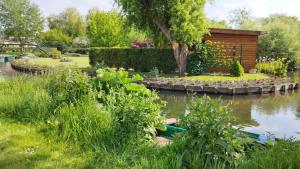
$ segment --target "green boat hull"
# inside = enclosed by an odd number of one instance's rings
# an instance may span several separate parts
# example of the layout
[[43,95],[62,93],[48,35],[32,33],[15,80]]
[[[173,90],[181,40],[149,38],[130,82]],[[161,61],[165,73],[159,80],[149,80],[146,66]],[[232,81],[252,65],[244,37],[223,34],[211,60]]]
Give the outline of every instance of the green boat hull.
[[[174,125],[165,125],[166,129],[165,130],[161,130],[157,133],[159,133],[159,135],[170,138],[173,138],[175,134],[181,133],[187,131],[187,129],[179,127],[177,127]],[[244,131],[240,131],[244,134],[251,138],[256,140],[258,142],[263,144],[267,141],[269,141],[268,139],[266,140],[262,140],[261,136],[260,134]],[[277,138],[276,140],[278,140]]]

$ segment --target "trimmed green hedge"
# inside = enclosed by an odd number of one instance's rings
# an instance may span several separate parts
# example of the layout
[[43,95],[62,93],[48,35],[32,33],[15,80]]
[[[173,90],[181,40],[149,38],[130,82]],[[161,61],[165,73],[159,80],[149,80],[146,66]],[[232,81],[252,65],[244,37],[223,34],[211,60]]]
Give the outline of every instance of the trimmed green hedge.
[[91,48],[89,55],[90,60],[90,64],[94,66],[97,63],[103,63],[108,66],[115,67],[132,68],[137,71],[147,72],[151,71],[155,66],[161,71],[165,73],[171,73],[176,70],[177,66],[173,53],[172,49],[159,49],[149,48],[150,49],[141,48]]

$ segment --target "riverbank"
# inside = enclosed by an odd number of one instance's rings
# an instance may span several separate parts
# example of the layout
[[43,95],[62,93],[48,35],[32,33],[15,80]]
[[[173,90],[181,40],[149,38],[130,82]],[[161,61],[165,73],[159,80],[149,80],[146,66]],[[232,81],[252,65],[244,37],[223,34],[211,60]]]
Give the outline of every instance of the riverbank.
[[[211,137],[201,137],[193,140],[197,142],[206,140],[206,145],[214,145],[225,137],[226,141],[224,145],[229,148],[234,145],[238,144],[238,149],[243,151],[229,151],[221,146],[216,149],[209,149],[197,154],[195,150],[199,147],[192,144],[187,135],[180,135],[173,140],[173,144],[160,147],[153,144],[152,140],[155,136],[155,128],[159,128],[162,123],[161,109],[163,105],[156,93],[148,90],[144,87],[132,82],[140,78],[136,76],[132,79],[124,71],[108,70],[98,70],[98,76],[94,79],[89,78],[79,70],[72,71],[68,69],[44,76],[19,76],[0,83],[0,124],[4,126],[4,130],[0,129],[0,146],[4,147],[3,155],[0,159],[1,168],[8,168],[12,166],[5,162],[13,163],[16,168],[23,166],[30,168],[71,168],[105,168],[164,169],[197,168],[204,165],[209,158],[204,155],[211,150],[219,157],[218,162],[213,162],[204,168],[257,168],[257,160],[266,159],[260,165],[269,165],[276,169],[276,166],[298,167],[297,155],[300,151],[300,146],[295,142],[283,142],[265,147],[247,149],[239,142],[235,142],[236,138],[234,134],[229,137],[215,128],[213,132],[209,130]],[[206,106],[206,110],[210,110],[210,114],[217,114],[211,117],[198,116],[210,124],[221,124],[216,126],[226,126],[230,124],[224,116],[218,115],[217,110],[226,115],[228,109],[221,109],[219,101],[209,100],[210,106]],[[231,153],[230,157],[222,159],[225,153]],[[279,160],[283,154],[290,160]],[[201,110],[194,109],[195,113],[201,114]],[[55,149],[58,145],[62,145],[60,149]],[[197,104],[206,102],[200,100]],[[200,131],[207,131],[204,127]],[[200,126],[192,123],[194,127]],[[187,152],[192,156],[186,156]],[[278,161],[275,165],[273,160]]]
[[197,80],[201,78],[194,79],[192,78],[170,78],[158,77],[156,78],[148,78],[143,81],[143,84],[152,89],[174,91],[191,92],[213,94],[240,95],[251,94],[260,94],[280,92],[285,92],[289,90],[295,90],[299,88],[299,83],[294,82],[288,78],[272,77],[258,79],[238,80]]

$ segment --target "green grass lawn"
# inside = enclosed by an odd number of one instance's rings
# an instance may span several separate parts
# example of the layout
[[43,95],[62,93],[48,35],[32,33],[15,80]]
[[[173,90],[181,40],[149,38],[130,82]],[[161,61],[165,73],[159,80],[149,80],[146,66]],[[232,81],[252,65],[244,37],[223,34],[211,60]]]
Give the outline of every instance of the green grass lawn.
[[90,67],[89,62],[89,57],[63,57],[73,60],[70,62],[60,62],[60,59],[44,58],[36,58],[28,59],[28,61],[30,64],[47,66],[54,67],[59,65],[70,66],[76,66],[80,68],[85,68]]
[[55,141],[48,138],[39,133],[39,129],[35,126],[27,124],[26,125],[19,123],[6,119],[0,118],[0,169],[20,169],[47,168],[51,169],[60,168],[85,168],[86,162],[89,158],[84,155],[79,149],[73,146],[71,147],[64,144],[55,142]]
[[228,75],[206,75],[194,76],[184,77],[184,79],[189,80],[193,80],[210,81],[224,81],[228,80],[233,81],[250,80],[261,79],[266,79],[271,77],[265,74],[260,73],[254,74],[245,73],[244,76],[240,77],[235,77]]

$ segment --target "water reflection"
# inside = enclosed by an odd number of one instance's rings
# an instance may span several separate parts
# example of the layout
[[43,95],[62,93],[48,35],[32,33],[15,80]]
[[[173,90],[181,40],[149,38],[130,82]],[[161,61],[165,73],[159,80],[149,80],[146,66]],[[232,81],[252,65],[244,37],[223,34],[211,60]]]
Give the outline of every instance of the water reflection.
[[[224,101],[224,104],[231,104],[232,113],[237,119],[236,125],[243,126],[246,130],[258,132],[269,132],[273,133],[278,137],[294,137],[300,141],[300,91],[292,91],[294,92],[280,93],[269,95],[238,96],[222,96],[222,100]],[[187,110],[187,103],[194,97],[180,92],[169,92],[163,91],[159,92],[162,99],[168,102],[165,109],[165,113],[167,117],[177,117]],[[292,77],[299,80],[300,74],[296,74]],[[211,96],[215,98],[220,96]]]
[[18,73],[12,68],[10,63],[8,62],[0,62],[0,79],[2,78],[6,78],[14,76]]

